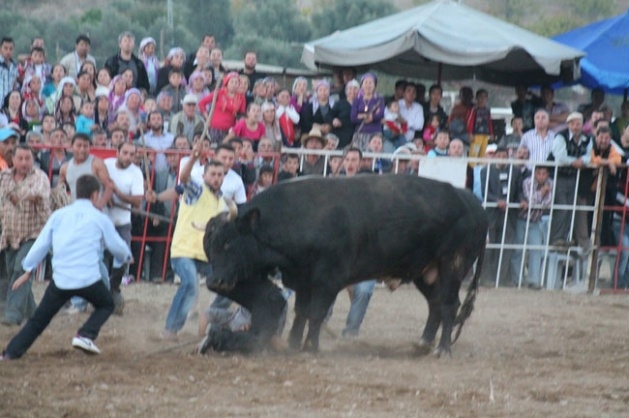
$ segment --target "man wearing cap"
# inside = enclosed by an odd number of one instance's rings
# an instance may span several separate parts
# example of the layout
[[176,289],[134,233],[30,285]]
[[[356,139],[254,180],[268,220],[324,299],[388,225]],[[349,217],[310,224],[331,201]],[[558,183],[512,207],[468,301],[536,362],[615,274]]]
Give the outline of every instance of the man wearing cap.
[[67,54],[60,60],[60,65],[64,67],[66,71],[66,75],[75,79],[85,61],[91,62],[96,66],[95,58],[89,54],[91,43],[90,38],[86,35],[82,34],[77,37],[75,41],[75,51]]
[[[164,132],[162,114],[158,111],[152,111],[148,116],[148,126],[150,130],[145,136],[145,143],[147,147],[159,151],[164,151],[174,144],[174,135],[169,132]],[[162,153],[156,153],[155,164],[155,169],[159,171],[168,168],[165,155]]]
[[12,163],[12,158],[14,149],[18,141],[18,135],[15,131],[8,127],[0,128],[0,171],[8,169]]
[[36,307],[30,284],[24,286],[12,291],[11,286],[24,272],[21,264],[50,215],[50,184],[47,176],[33,165],[33,156],[31,148],[26,145],[17,145],[12,157],[13,168],[0,172],[0,192],[2,232],[0,236],[0,249],[5,251],[7,270],[9,278],[9,289],[7,295],[5,313],[3,324],[8,325],[19,325],[25,320],[31,317]]
[[195,134],[200,134],[203,132],[205,123],[203,118],[197,111],[198,99],[196,95],[188,93],[185,96],[183,100],[183,110],[175,114],[171,119],[169,126],[170,133],[176,137],[184,134],[187,138],[189,143],[192,143]]
[[[302,175],[323,175],[325,168],[325,159],[322,155],[316,154],[306,154],[302,167]],[[302,141],[303,147],[308,150],[321,150],[326,146],[326,141],[323,137],[320,130],[316,128],[313,128]]]
[[[554,199],[555,205],[574,205],[575,192],[577,194],[577,206],[586,204],[586,196],[577,190],[577,171],[589,165],[591,156],[592,142],[589,137],[582,132],[583,122],[583,115],[578,112],[572,112],[567,118],[568,128],[556,134],[553,141],[552,154],[552,159],[562,166],[557,168],[556,175],[556,189]],[[570,240],[569,234],[571,219],[571,211],[554,209],[552,216],[550,239],[551,245],[563,245]],[[582,247],[588,251],[591,247],[587,226],[587,220],[586,213],[582,211],[576,211],[574,229],[578,243]],[[579,190],[585,191],[592,183],[592,176],[585,176],[586,172],[582,171],[580,181]]]

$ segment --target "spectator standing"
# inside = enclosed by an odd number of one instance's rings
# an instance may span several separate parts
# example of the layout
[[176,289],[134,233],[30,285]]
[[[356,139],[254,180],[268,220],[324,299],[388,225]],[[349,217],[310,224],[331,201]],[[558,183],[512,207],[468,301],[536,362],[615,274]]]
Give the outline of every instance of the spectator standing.
[[520,146],[522,140],[523,134],[523,121],[521,117],[513,117],[511,121],[512,133],[508,134],[502,137],[498,143],[498,146],[501,147],[507,148],[509,156],[509,158],[514,158],[517,150]]
[[[352,104],[351,117],[355,127],[354,136],[352,144],[357,147],[362,151],[366,150],[370,139],[376,133],[382,133],[382,126],[381,122],[384,116],[384,112],[385,108],[384,99],[376,93],[377,81],[376,75],[372,73],[366,73],[361,78],[361,87],[357,97]],[[329,132],[322,130],[324,134]]]
[[515,101],[511,102],[511,108],[514,116],[522,118],[523,122],[523,132],[526,132],[534,127],[534,113],[537,108],[543,107],[543,104],[538,97],[531,94],[526,85],[520,84],[515,87],[516,99]]
[[[122,143],[117,150],[117,156],[103,160],[113,185],[112,206],[106,208],[105,212],[113,223],[116,231],[130,249],[131,239],[131,214],[130,209],[133,207],[140,208],[144,195],[144,179],[141,169],[132,163],[138,148],[132,143]],[[114,314],[122,315],[124,307],[124,301],[120,287],[122,279],[126,272],[128,265],[114,258],[110,279],[110,284],[115,306]]]
[[491,118],[491,110],[488,104],[488,92],[484,89],[479,89],[476,94],[476,104],[469,113],[467,124],[467,129],[471,140],[470,145],[469,156],[473,158],[483,158],[489,142],[493,137],[493,126]]
[[[185,91],[185,86],[187,85],[183,70],[186,57],[185,52],[181,47],[175,47],[170,49],[165,61],[165,65],[159,69],[156,90],[157,93],[161,92],[163,88],[169,85],[174,85],[170,77],[173,71],[180,73],[181,79],[176,87],[183,86]],[[175,100],[178,102],[182,99],[180,98]]]
[[553,145],[555,136],[549,129],[549,113],[544,109],[539,109],[535,112],[534,119],[534,129],[530,130],[523,135],[520,143],[520,147],[524,147],[528,149],[529,153],[529,167],[532,168],[535,163],[547,161],[553,149]]
[[470,143],[470,139],[467,130],[467,123],[468,117],[474,105],[473,101],[474,97],[472,88],[468,86],[463,86],[459,92],[459,99],[452,108],[448,120],[448,127],[450,134],[453,138],[457,138],[464,142],[465,145],[469,147]]
[[184,135],[187,139],[189,143],[191,143],[195,135],[203,132],[205,126],[205,122],[201,115],[197,112],[198,100],[194,94],[189,93],[185,95],[183,102],[183,110],[173,115],[170,121],[169,126],[170,133],[176,136]]
[[244,114],[246,109],[246,100],[244,96],[237,91],[240,83],[239,75],[235,72],[230,72],[223,78],[223,86],[217,90],[212,92],[199,101],[199,107],[203,115],[206,115],[211,112],[209,106],[213,100],[214,94],[217,94],[216,107],[209,123],[208,133],[211,139],[212,144],[221,143],[227,134],[230,128],[234,126],[237,114]]
[[[300,116],[300,125],[302,137],[314,128],[318,129],[322,134],[326,134],[330,132],[332,128],[332,123],[334,116],[331,110],[334,106],[335,102],[330,97],[330,86],[328,80],[317,80],[314,85],[314,95],[309,102],[302,105]],[[303,138],[302,143],[303,146]]]
[[230,138],[237,137],[245,139],[250,139],[254,145],[254,150],[257,150],[259,139],[265,136],[266,130],[265,126],[261,119],[261,107],[257,103],[253,102],[247,106],[246,117],[238,121],[230,130],[227,136],[223,139],[223,143],[228,142]]
[[[301,175],[323,175],[326,167],[324,156],[316,154],[306,154],[302,162]],[[303,147],[308,150],[321,150],[326,146],[326,141],[319,130],[315,128],[313,128],[302,141]]]
[[157,92],[157,84],[158,72],[160,68],[159,60],[155,54],[156,46],[156,42],[154,38],[150,37],[146,37],[141,40],[138,53],[138,57],[143,63],[146,70],[150,88],[148,93],[154,96]]
[[257,53],[254,51],[246,51],[243,58],[243,69],[238,73],[246,75],[249,79],[249,85],[251,89],[257,80],[266,78],[268,76],[266,74],[258,72],[256,69],[257,61]]
[[96,61],[94,57],[89,54],[91,46],[91,40],[87,35],[81,34],[75,39],[75,51],[67,54],[60,60],[60,64],[64,67],[66,76],[68,76],[74,79],[80,71],[84,62],[88,61],[96,65]]
[[605,101],[605,93],[603,89],[598,87],[591,90],[591,99],[590,103],[580,105],[577,110],[578,112],[582,114],[585,120],[589,120],[593,111],[600,110],[603,105]]
[[41,233],[22,262],[23,273],[14,285],[14,291],[18,291],[30,281],[31,273],[54,246],[55,250],[52,259],[55,266],[53,277],[45,292],[40,304],[33,316],[17,335],[10,342],[2,354],[1,360],[18,359],[26,352],[47,326],[54,315],[58,312],[71,296],[81,296],[91,302],[95,307],[94,311],[73,339],[72,346],[92,354],[101,353],[93,341],[98,335],[101,328],[113,311],[113,303],[111,295],[100,279],[97,265],[103,242],[116,258],[129,262],[132,255],[114,231],[112,224],[95,206],[99,198],[100,185],[96,177],[87,175],[82,177],[77,181],[78,199],[75,203],[54,213],[46,223]]
[[131,32],[125,31],[118,36],[119,50],[117,54],[107,59],[105,66],[109,71],[112,78],[123,73],[126,69],[130,69],[133,74],[132,86],[147,91],[151,90],[146,69],[143,62],[137,57],[133,53],[135,38]]
[[424,121],[424,129],[428,128],[427,122],[430,121],[436,114],[439,118],[439,129],[447,129],[447,121],[448,117],[440,103],[443,94],[443,90],[441,86],[437,84],[435,84],[429,87],[429,101],[423,105]]
[[[148,123],[150,131],[144,135],[145,146],[157,151],[163,151],[171,147],[174,142],[174,137],[172,133],[164,131],[164,125],[161,113],[157,111],[154,111],[149,114]],[[155,159],[155,170],[163,170],[167,167],[166,158],[163,152],[157,152]]]
[[[296,126],[300,120],[300,116],[298,112],[291,103],[290,92],[286,89],[282,89],[278,92],[277,99],[277,109],[273,113],[276,119],[276,125],[278,126],[280,135],[280,140],[285,146],[292,147],[296,146]],[[269,135],[268,128],[267,129],[267,136]]]
[[417,94],[417,86],[413,83],[406,83],[403,96],[398,102],[399,104],[400,114],[407,124],[407,130],[405,134],[407,142],[412,141],[415,137],[417,133],[421,132],[424,126],[424,112],[422,106],[416,102]]
[[[577,190],[577,170],[583,169],[590,163],[592,143],[589,137],[583,133],[583,115],[578,112],[573,112],[567,117],[568,129],[557,133],[553,140],[552,153],[552,159],[562,166],[557,168],[554,202],[557,205],[573,205],[575,200],[575,192],[577,205],[585,205],[587,200],[583,189]],[[550,236],[551,245],[565,246],[570,240],[569,236],[571,220],[571,211],[557,209],[553,212]],[[574,232],[579,245],[587,251],[591,249],[587,225],[587,213],[582,211],[576,211],[574,218]],[[591,183],[584,175],[580,175],[580,183],[589,191]]]
[[548,85],[543,85],[540,92],[543,103],[543,108],[549,113],[549,130],[556,133],[567,128],[566,119],[570,112],[570,110],[566,104],[557,102],[554,101],[554,89]]
[[332,127],[333,125],[332,133],[339,138],[339,142],[338,147],[343,149],[351,143],[353,138],[354,128],[351,118],[351,110],[352,104],[357,97],[360,86],[357,80],[350,80],[345,86],[345,98],[335,103],[332,109],[333,116]]
[[34,167],[32,149],[27,145],[17,145],[12,158],[13,167],[0,172],[0,201],[2,205],[1,218],[2,231],[0,237],[0,250],[5,251],[5,258],[9,280],[9,289],[7,295],[5,313],[2,323],[10,326],[19,325],[25,320],[31,317],[35,311],[36,306],[31,288],[31,283],[15,288],[14,284],[24,273],[22,262],[33,245],[37,237],[50,215],[50,184],[48,179],[42,171]]

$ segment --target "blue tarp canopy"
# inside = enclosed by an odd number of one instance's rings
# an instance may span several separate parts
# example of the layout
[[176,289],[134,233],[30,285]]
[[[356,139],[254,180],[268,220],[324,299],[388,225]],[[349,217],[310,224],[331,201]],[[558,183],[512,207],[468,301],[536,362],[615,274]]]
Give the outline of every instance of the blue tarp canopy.
[[552,39],[565,45],[585,51],[588,55],[581,59],[581,78],[577,82],[589,88],[601,87],[607,92],[615,94],[624,94],[629,87],[629,10],[627,13],[590,24],[556,36]]
[[569,83],[579,78],[579,59],[583,56],[583,52],[543,37],[459,3],[449,0],[436,0],[424,5],[338,32],[305,44],[301,60],[311,69],[349,66],[356,67],[360,70],[370,68],[401,76],[424,79],[455,80],[478,79],[497,84],[512,85],[523,83],[530,85],[560,80]]

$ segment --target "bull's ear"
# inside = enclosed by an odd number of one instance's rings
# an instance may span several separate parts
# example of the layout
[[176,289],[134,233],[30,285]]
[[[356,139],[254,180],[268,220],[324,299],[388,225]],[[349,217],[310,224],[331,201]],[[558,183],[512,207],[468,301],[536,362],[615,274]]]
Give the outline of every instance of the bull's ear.
[[253,208],[245,214],[238,219],[240,219],[239,226],[242,232],[248,233],[252,233],[257,229],[259,222],[260,216],[260,212],[258,208]]

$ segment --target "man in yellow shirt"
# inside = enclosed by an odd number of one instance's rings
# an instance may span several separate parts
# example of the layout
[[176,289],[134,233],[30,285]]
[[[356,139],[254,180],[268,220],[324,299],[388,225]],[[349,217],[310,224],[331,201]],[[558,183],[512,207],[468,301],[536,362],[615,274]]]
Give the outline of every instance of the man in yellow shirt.
[[210,272],[210,265],[203,249],[203,240],[204,232],[197,229],[192,225],[204,225],[212,218],[222,212],[226,211],[227,206],[220,190],[224,177],[223,163],[216,161],[210,161],[205,165],[202,185],[191,178],[190,174],[202,151],[202,140],[193,147],[193,153],[181,172],[179,190],[182,195],[177,222],[174,232],[171,248],[171,261],[174,272],[181,278],[181,283],[175,295],[166,319],[165,328],[162,332],[162,338],[169,340],[175,340],[178,332],[183,328],[189,312],[198,295],[197,272],[207,276]]

